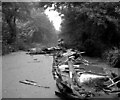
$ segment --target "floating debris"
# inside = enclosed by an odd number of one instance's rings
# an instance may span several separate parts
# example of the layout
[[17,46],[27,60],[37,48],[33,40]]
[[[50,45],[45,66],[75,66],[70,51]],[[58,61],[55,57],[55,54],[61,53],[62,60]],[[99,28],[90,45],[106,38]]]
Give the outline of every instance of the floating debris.
[[33,80],[30,80],[26,79],[26,81],[34,83],[38,83]]
[[27,80],[23,81],[19,81],[19,82],[24,84],[31,85],[44,88],[49,88],[51,87],[45,86],[43,86],[36,83],[38,82]]
[[50,48],[41,48],[43,49],[39,48],[33,48],[29,49],[27,53],[26,54],[34,55],[43,54],[48,54],[52,55],[53,54],[57,51],[60,51],[62,49],[58,47],[52,47]]

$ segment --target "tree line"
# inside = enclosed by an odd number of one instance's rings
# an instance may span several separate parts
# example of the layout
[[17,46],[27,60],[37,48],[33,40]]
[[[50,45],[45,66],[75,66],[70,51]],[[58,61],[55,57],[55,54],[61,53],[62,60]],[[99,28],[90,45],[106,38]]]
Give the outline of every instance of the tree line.
[[[37,2],[31,3],[33,2],[25,3],[21,2],[21,3],[17,2],[15,3],[11,2],[13,3],[2,3],[2,27],[3,51],[6,51],[5,50],[6,45],[13,45],[17,42],[22,41],[27,42],[30,44],[34,41],[39,40],[38,44],[39,43],[44,42],[42,41],[49,42],[49,38],[51,41],[56,38],[52,38],[51,33],[52,35],[56,32],[55,31],[53,27],[50,23],[48,19],[42,12],[49,7],[53,6],[54,4],[54,10],[58,11],[63,20],[61,26],[61,31],[59,35],[59,37],[64,39],[65,44],[66,48],[74,48],[82,51],[83,50],[85,51],[87,56],[92,56],[101,57],[104,55],[114,55],[116,48],[118,52],[118,54],[114,57],[119,58],[120,40],[120,2]],[[20,48],[24,48],[21,45],[20,46]],[[109,52],[112,51],[112,53]]]

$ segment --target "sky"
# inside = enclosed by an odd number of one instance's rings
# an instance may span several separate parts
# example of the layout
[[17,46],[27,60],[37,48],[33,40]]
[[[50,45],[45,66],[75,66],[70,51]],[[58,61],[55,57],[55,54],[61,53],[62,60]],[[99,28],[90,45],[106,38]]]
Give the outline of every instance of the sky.
[[47,8],[45,11],[45,14],[48,15],[50,21],[54,23],[53,24],[56,30],[59,31],[60,31],[60,29],[61,25],[60,25],[62,21],[61,17],[60,17],[58,12],[53,10],[49,10],[54,8],[52,6],[51,8]]

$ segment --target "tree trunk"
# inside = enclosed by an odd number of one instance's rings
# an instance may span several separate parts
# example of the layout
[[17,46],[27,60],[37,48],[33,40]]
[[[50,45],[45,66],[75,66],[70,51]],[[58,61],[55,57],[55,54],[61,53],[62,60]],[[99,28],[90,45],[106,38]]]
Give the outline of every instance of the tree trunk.
[[16,19],[15,16],[13,16],[7,17],[6,15],[6,20],[9,27],[10,37],[11,37],[8,41],[9,44],[11,44],[15,42],[16,38],[16,22],[15,24]]

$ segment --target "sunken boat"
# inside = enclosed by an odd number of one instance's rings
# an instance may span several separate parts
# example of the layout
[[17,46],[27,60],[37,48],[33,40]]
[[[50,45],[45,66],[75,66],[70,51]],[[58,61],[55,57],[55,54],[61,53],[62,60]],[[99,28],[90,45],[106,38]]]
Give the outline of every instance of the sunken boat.
[[[119,83],[120,85],[120,76],[114,76],[111,74],[107,74],[102,68],[94,66],[91,64],[85,59],[81,56],[82,51],[81,53],[75,50],[69,49],[65,51],[67,52],[61,52],[63,51],[56,53],[57,54],[53,56],[53,64],[52,71],[53,77],[56,82],[56,85],[58,89],[58,91],[55,91],[55,94],[58,96],[65,98],[71,98],[84,99],[88,99],[102,97],[106,96],[110,98],[111,95],[119,96],[120,92],[120,90],[118,86]],[[97,70],[94,69],[97,68]]]

